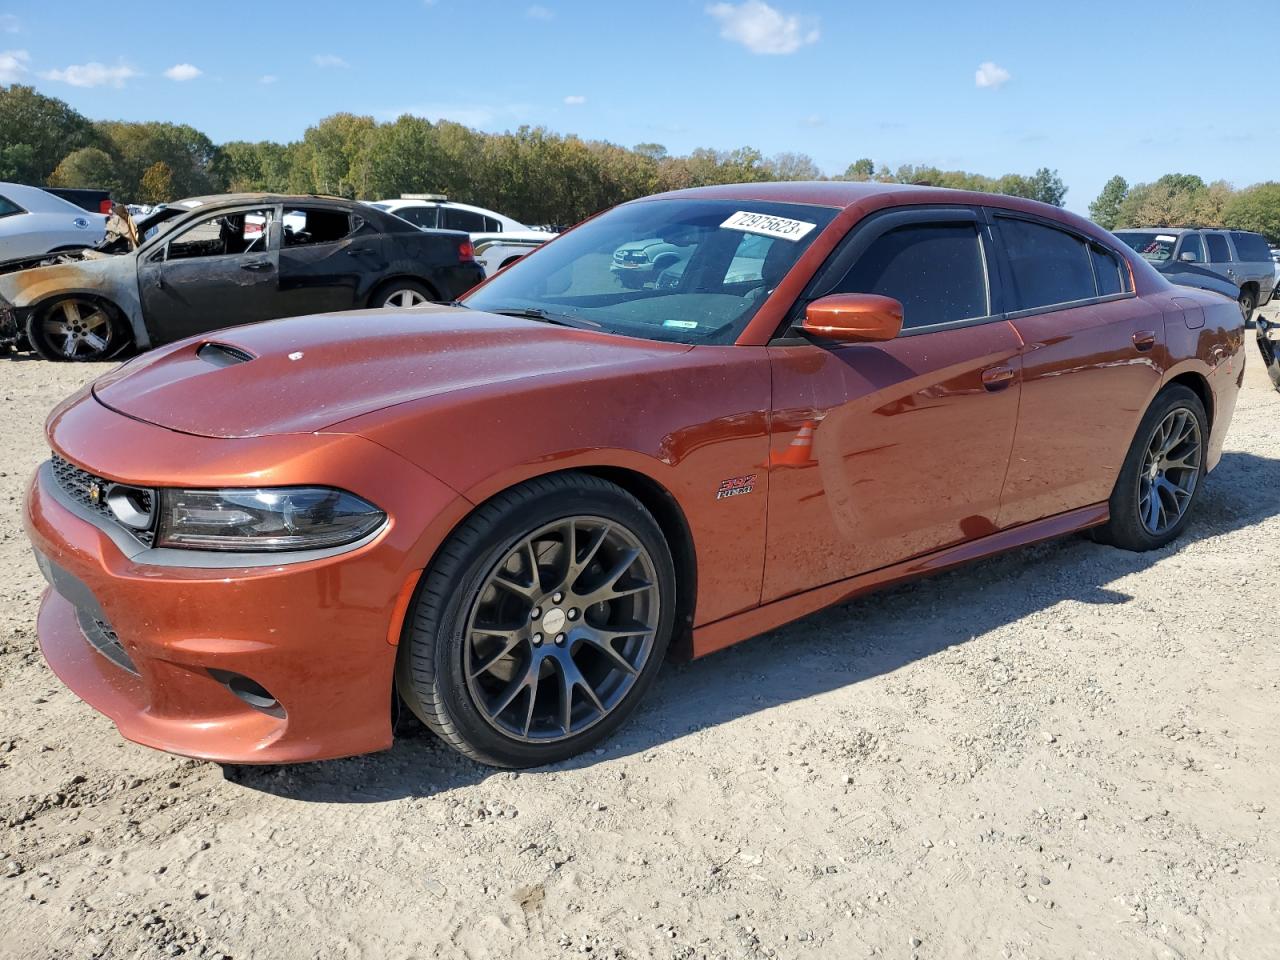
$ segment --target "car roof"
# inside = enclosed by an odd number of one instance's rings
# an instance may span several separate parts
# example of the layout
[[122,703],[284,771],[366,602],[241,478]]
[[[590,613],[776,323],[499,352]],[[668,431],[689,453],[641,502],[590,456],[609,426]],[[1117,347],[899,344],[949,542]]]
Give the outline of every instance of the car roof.
[[80,207],[39,187],[9,182],[0,182],[0,193],[30,212],[41,213],[62,212],[83,215],[87,212]]
[[247,202],[282,203],[299,203],[320,200],[350,205],[354,205],[355,201],[340,197],[314,194],[298,195],[258,192],[237,193],[197,196],[174,201],[168,205],[191,209],[229,205],[236,205]]
[[689,188],[642,198],[635,203],[676,198],[744,200],[804,204],[841,208],[860,208],[866,213],[889,206],[924,204],[986,206],[1022,212],[1058,221],[1082,233],[1103,240],[1109,235],[1093,222],[1059,207],[1033,200],[1013,196],[930,186],[858,181],[788,181],[721,185]]

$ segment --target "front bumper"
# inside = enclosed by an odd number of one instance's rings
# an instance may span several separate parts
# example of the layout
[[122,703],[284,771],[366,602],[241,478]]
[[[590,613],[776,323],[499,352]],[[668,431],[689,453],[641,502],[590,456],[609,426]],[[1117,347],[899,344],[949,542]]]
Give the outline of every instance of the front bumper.
[[[310,445],[315,453],[305,471],[318,483],[358,490],[388,511],[388,525],[361,544],[324,557],[291,563],[287,554],[253,558],[259,566],[234,566],[234,559],[192,551],[190,567],[173,565],[173,551],[124,549],[109,523],[67,498],[46,466],[33,478],[25,502],[26,528],[49,586],[38,619],[39,642],[50,668],[84,701],[109,717],[127,739],[177,754],[231,763],[277,763],[332,758],[383,749],[391,745],[390,711],[399,609],[396,602],[435,546],[421,535],[459,499],[450,489],[388,451],[354,436],[272,438],[284,445]],[[210,470],[212,485],[226,482],[217,462],[237,447],[265,442],[205,440],[124,419],[87,397],[55,419],[51,429],[55,447],[90,471],[124,482],[170,483],[159,462],[186,459]],[[235,692],[246,678],[277,702],[253,704]],[[114,455],[82,431],[107,427]],[[79,435],[81,444],[59,443]],[[190,472],[176,481],[190,486]]]

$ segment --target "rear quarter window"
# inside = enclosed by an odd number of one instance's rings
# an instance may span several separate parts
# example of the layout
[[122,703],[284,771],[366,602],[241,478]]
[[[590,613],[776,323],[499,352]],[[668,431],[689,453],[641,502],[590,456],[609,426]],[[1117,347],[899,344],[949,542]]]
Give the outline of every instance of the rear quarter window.
[[6,217],[15,215],[24,212],[21,207],[6,197],[0,195],[0,217]]
[[1126,292],[1128,287],[1127,274],[1119,260],[1109,251],[1095,245],[1090,245],[1090,255],[1092,262],[1099,296],[1108,296]]
[[1266,240],[1259,234],[1244,232],[1232,232],[1231,237],[1235,245],[1239,260],[1247,262],[1265,262],[1271,260],[1270,250]]

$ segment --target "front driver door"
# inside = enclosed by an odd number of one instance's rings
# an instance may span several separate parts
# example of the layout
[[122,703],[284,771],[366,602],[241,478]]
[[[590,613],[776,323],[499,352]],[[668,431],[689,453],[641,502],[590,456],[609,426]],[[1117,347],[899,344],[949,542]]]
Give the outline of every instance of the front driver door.
[[1001,314],[998,289],[988,282],[989,229],[979,211],[967,208],[926,208],[880,214],[858,226],[811,286],[801,303],[829,293],[864,292],[891,296],[904,304],[904,328],[899,338],[885,343],[818,344],[791,337],[769,346],[773,379],[767,555],[762,601],[766,602],[994,532],[1017,419],[1020,340]]
[[183,229],[158,248],[139,257],[139,286],[144,318],[154,343],[163,343],[223,327],[270,318],[277,293],[278,235],[275,207],[251,207],[212,214]]

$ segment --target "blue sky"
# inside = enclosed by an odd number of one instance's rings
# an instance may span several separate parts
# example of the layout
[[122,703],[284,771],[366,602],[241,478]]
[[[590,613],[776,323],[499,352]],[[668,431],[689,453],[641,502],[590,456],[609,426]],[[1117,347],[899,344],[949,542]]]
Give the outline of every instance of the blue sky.
[[1150,2],[960,0],[723,0],[538,0],[406,0],[165,3],[0,0],[0,82],[28,82],[95,118],[189,122],[215,139],[292,139],[325,114],[346,110],[389,119],[405,111],[497,131],[532,124],[629,145],[654,140],[679,153],[700,146],[806,152],[829,174],[864,155],[887,165],[928,164],[992,174],[1057,167],[1069,187],[1068,206],[1082,212],[1113,173],[1138,183],[1175,170],[1243,185],[1280,177],[1280,125],[1265,68],[1280,30],[1280,5],[1273,0],[1236,0],[1227,24],[1201,0]]

